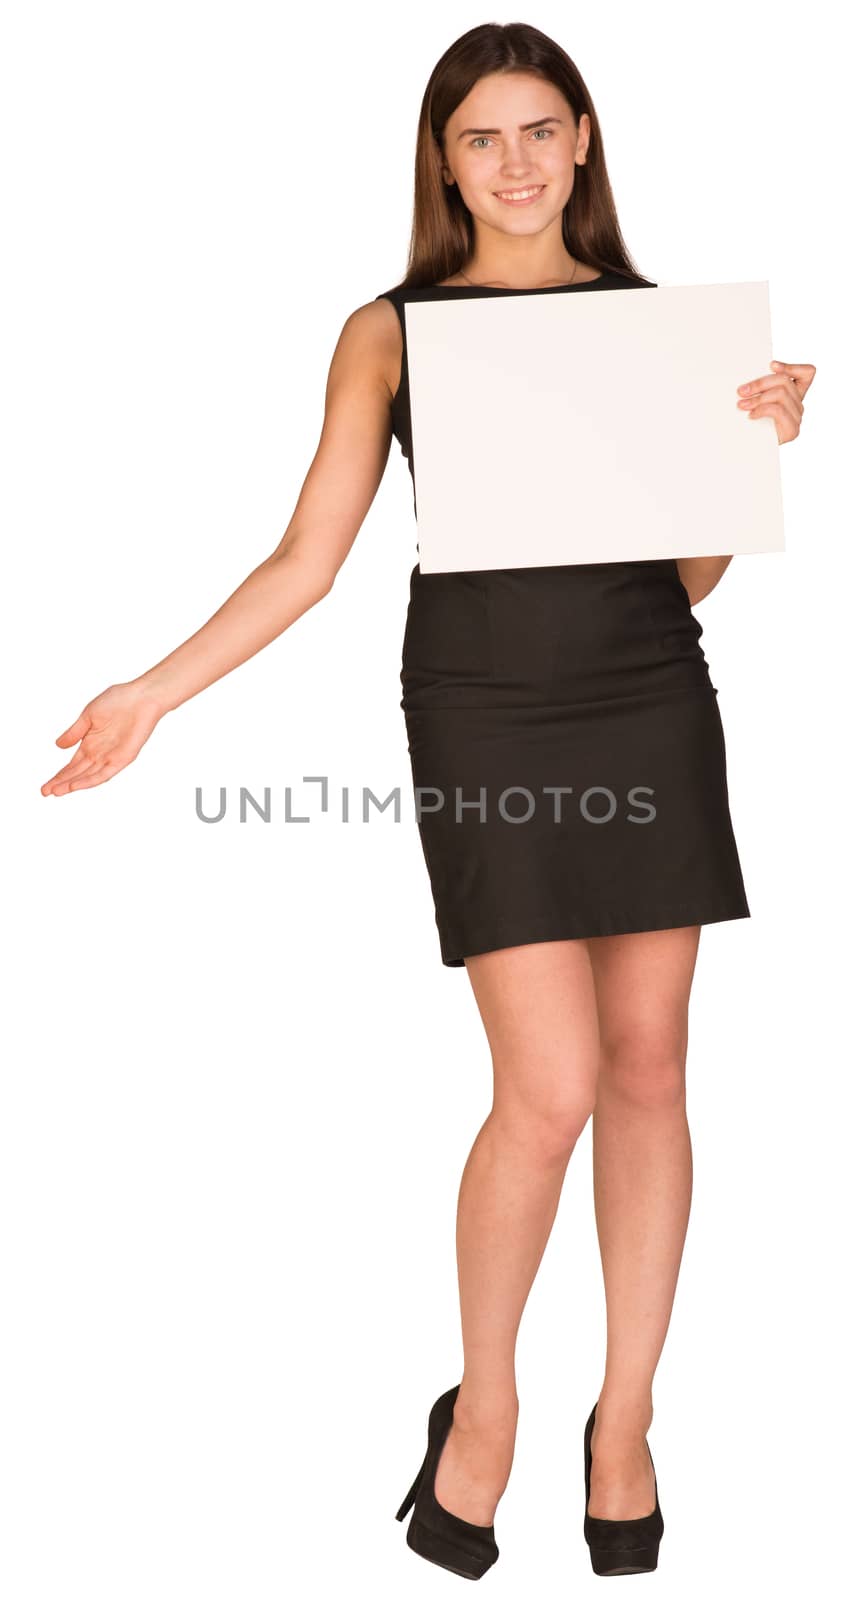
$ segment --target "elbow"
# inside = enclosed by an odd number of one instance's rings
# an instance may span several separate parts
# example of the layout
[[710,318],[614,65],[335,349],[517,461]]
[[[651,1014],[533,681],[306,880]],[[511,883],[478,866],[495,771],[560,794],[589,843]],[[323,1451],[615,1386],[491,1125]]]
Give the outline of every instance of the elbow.
[[710,594],[716,586],[716,580],[707,584],[693,584],[687,588],[689,603],[691,607],[696,606]]
[[700,557],[677,559],[676,564],[679,576],[686,590],[690,606],[694,606],[710,594],[720,581],[733,558],[729,555],[714,557]]
[[335,575],[333,571],[317,565],[312,560],[305,560],[290,549],[285,549],[278,547],[269,558],[269,564],[279,568],[295,581],[297,588],[307,596],[308,607],[314,605],[327,596],[332,589]]

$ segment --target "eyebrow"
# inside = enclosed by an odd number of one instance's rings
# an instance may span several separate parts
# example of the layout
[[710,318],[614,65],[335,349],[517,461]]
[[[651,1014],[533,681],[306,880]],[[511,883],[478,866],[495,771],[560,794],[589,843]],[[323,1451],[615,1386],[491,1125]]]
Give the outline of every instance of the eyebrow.
[[[519,131],[528,131],[550,123],[556,123],[562,126],[562,119],[555,117],[545,117],[537,121],[524,124],[519,126]],[[458,141],[467,136],[498,134],[502,130],[498,128],[470,128],[462,131],[458,137]]]

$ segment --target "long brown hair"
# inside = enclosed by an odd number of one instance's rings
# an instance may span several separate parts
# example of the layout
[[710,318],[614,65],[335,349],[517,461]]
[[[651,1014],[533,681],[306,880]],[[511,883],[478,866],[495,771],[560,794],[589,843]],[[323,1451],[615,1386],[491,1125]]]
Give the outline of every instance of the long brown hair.
[[596,269],[630,275],[641,281],[621,234],[607,170],[600,125],[588,90],[576,65],[555,41],[529,24],[479,24],[458,38],[437,61],[422,98],[417,137],[413,220],[407,269],[400,288],[424,288],[460,271],[471,255],[475,225],[456,184],[446,185],[442,177],[443,131],[448,120],[479,79],[491,73],[530,72],[556,86],[568,103],[577,123],[584,112],[590,117],[590,134],[586,164],[575,166],[575,185],[562,215],[561,232],[568,253]]

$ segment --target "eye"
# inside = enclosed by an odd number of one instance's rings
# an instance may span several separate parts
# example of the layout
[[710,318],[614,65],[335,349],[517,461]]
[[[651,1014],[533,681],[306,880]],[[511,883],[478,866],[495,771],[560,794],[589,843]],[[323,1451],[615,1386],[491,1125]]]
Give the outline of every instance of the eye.
[[[554,130],[547,128],[533,129],[533,135],[539,135],[543,136],[539,142],[544,142],[548,139],[552,138],[554,134]],[[476,136],[470,142],[471,146],[476,147],[482,142],[489,143],[488,136]]]

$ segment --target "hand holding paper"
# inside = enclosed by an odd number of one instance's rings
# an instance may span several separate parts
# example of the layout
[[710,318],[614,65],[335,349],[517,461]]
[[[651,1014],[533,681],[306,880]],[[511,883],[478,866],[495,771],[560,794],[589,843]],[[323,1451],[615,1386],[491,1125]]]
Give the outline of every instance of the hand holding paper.
[[816,374],[816,367],[811,364],[790,364],[773,361],[769,364],[776,377],[765,376],[739,386],[738,393],[744,397],[738,401],[738,406],[745,409],[750,417],[769,415],[775,420],[779,444],[790,442],[798,436],[804,409],[802,401]]

